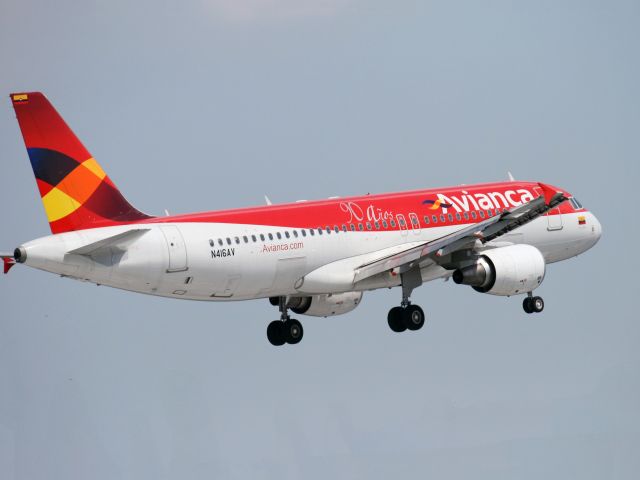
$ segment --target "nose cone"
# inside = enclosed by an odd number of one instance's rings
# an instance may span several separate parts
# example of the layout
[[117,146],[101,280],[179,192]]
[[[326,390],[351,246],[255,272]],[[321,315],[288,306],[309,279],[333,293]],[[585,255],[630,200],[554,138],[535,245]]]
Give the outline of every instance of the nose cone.
[[592,242],[591,246],[593,246],[600,240],[602,233],[602,227],[596,216],[590,213],[591,235]]

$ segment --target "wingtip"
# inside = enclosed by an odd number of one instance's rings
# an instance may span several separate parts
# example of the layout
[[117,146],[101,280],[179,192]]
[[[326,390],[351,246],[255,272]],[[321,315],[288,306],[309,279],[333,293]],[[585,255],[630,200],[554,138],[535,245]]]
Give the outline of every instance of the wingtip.
[[17,263],[14,257],[12,256],[4,256],[2,257],[3,263],[3,272],[4,274],[8,274],[11,268]]
[[562,194],[562,192],[554,188],[549,185],[543,183],[539,183],[538,185],[542,191],[545,203],[549,205],[553,198],[558,194]]

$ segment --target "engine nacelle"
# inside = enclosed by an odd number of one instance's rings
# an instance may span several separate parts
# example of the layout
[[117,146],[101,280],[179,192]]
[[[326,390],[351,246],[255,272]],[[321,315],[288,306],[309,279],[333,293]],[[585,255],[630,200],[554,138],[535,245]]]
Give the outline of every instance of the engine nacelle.
[[455,270],[453,274],[454,283],[469,285],[479,292],[505,296],[515,295],[532,291],[541,284],[545,276],[546,266],[542,253],[536,248],[530,245],[512,245],[488,250],[471,265]]
[[[347,292],[343,293],[314,295],[305,297],[291,297],[287,305],[294,313],[311,316],[324,317],[339,315],[347,313],[355,309],[360,303],[363,293],[361,292]],[[270,297],[270,302],[274,305],[278,305],[278,297]]]

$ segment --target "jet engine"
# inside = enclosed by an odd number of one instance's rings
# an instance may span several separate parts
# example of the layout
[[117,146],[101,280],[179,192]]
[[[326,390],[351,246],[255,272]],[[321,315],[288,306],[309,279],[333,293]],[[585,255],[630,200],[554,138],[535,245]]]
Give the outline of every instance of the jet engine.
[[508,296],[525,293],[532,291],[542,283],[545,275],[546,265],[542,253],[536,248],[530,245],[512,245],[488,250],[478,257],[474,263],[455,270],[453,274],[453,281],[458,284],[470,285],[478,292],[504,296]]
[[[302,297],[291,297],[287,305],[294,313],[304,315],[320,317],[325,317],[339,315],[347,313],[355,309],[360,303],[363,293],[361,292],[344,292],[346,293],[325,294]],[[270,297],[271,304],[275,306],[278,305],[278,297]]]

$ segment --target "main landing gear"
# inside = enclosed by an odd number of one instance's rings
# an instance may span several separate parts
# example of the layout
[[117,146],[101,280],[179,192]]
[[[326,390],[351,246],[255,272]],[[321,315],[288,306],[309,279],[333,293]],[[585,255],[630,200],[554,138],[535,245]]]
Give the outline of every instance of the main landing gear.
[[424,325],[425,319],[425,314],[419,305],[409,304],[404,307],[398,306],[391,308],[387,316],[388,324],[392,331],[399,333],[407,330],[415,331],[420,329]]
[[532,292],[528,292],[528,296],[523,300],[523,308],[525,312],[529,314],[534,313],[539,313],[543,311],[544,307],[544,300],[539,296],[533,296]]
[[402,300],[401,305],[391,308],[387,316],[388,324],[392,331],[399,333],[406,330],[415,331],[419,330],[425,324],[425,314],[421,307],[410,302],[410,296],[414,288],[422,284],[422,279],[419,267],[414,267],[401,275],[402,287]]
[[297,344],[302,340],[303,334],[303,328],[301,324],[298,320],[290,318],[288,314],[287,299],[286,297],[279,297],[279,309],[281,313],[281,317],[280,320],[270,322],[267,328],[267,336],[270,343],[275,346],[280,346],[286,343],[291,344]]

